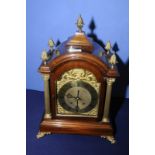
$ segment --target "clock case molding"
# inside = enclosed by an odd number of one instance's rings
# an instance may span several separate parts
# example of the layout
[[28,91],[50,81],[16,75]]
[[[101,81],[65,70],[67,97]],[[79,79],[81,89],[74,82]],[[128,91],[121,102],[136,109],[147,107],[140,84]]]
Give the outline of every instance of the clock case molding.
[[[91,135],[98,135],[106,138],[113,143],[114,139],[113,130],[109,120],[109,111],[112,85],[115,80],[115,78],[119,76],[116,65],[111,63],[108,63],[113,54],[108,51],[103,51],[103,55],[107,61],[106,63],[100,58],[92,54],[93,49],[93,45],[89,41],[88,37],[82,32],[78,32],[84,36],[79,36],[79,34],[76,34],[70,38],[65,42],[65,49],[64,53],[60,55],[53,59],[49,56],[47,59],[43,59],[43,61],[39,68],[39,71],[42,75],[44,80],[45,108],[45,113],[40,125],[40,129],[37,138],[44,136],[46,134],[63,133]],[[93,73],[97,80],[100,84],[99,102],[99,106],[98,113],[96,118],[85,117],[59,116],[56,115],[56,106],[57,98],[56,81],[60,78],[62,74],[74,68],[84,69],[89,71]],[[74,47],[74,52],[67,52],[70,46]],[[56,53],[56,49],[51,48],[51,51]],[[78,49],[82,49],[81,52],[75,50]],[[105,52],[109,52],[108,54]]]

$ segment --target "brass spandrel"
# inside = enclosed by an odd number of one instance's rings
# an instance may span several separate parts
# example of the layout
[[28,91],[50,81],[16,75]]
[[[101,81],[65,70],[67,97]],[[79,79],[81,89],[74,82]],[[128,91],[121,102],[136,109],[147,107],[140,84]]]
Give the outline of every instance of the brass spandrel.
[[66,72],[62,75],[61,79],[57,81],[57,93],[59,90],[64,84],[69,82],[72,81],[82,80],[90,84],[91,85],[98,91],[98,86],[99,88],[100,83],[98,83],[96,77],[90,72],[86,70],[82,69],[74,69],[70,70]]

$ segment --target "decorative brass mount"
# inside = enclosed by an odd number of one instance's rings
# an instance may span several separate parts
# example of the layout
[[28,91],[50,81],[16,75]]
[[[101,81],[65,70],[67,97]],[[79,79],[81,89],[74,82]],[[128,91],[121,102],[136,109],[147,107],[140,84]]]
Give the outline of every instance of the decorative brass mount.
[[116,142],[115,138],[112,136],[101,136],[101,138],[104,138],[108,140],[111,144],[115,144]]
[[46,135],[48,135],[52,133],[50,132],[42,132],[40,130],[36,136],[37,139],[44,137]]

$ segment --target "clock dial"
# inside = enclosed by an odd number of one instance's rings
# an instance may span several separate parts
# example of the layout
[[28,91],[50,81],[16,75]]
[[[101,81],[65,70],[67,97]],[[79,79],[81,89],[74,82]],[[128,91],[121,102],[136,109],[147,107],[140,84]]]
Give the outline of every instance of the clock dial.
[[83,113],[87,112],[91,110],[96,106],[97,102],[98,95],[97,94],[96,90],[89,84],[83,81],[72,81],[67,83],[62,86],[58,93],[58,99],[60,104],[65,110],[78,113]]

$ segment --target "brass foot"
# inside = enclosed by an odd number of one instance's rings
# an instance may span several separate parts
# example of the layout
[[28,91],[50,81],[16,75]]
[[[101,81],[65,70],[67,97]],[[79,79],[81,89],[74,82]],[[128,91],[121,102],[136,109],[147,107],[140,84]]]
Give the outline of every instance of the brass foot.
[[51,132],[40,132],[40,130],[36,136],[37,139],[41,138],[48,134],[51,134]]
[[111,142],[111,144],[115,144],[116,142],[115,138],[112,136],[101,136],[101,138],[104,138]]

